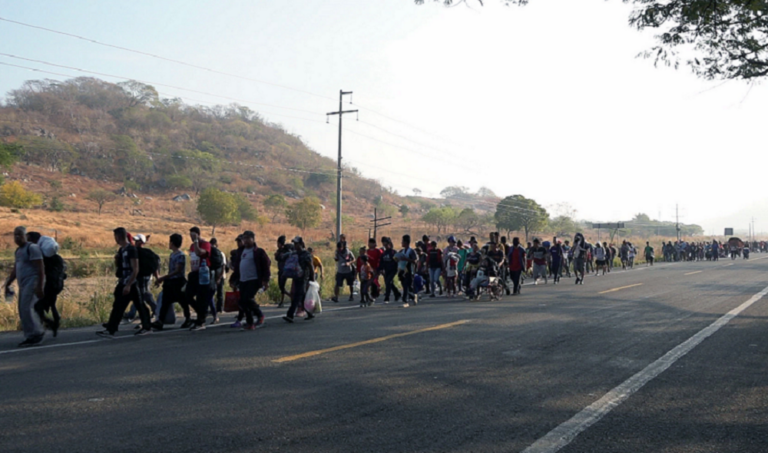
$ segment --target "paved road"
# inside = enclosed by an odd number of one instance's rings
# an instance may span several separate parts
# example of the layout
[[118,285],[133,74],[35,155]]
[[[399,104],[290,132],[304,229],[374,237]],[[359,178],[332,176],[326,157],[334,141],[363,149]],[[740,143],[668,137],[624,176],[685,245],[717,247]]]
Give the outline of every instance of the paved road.
[[[263,331],[247,332],[221,327],[199,332],[171,331],[139,338],[98,340],[91,329],[68,330],[42,348],[15,350],[18,334],[0,334],[0,452],[166,451],[265,452],[390,452],[394,451],[479,452],[561,451],[575,452],[765,452],[768,444],[768,343],[765,339],[768,299],[752,298],[767,287],[768,262],[759,253],[750,260],[665,264],[590,279],[581,287],[566,279],[560,286],[525,287],[523,295],[496,302],[471,302],[436,298],[405,310],[392,305],[326,311],[314,321],[288,325],[274,318]],[[721,328],[699,333],[739,305],[744,309]],[[694,344],[690,352],[656,362],[667,353]]]

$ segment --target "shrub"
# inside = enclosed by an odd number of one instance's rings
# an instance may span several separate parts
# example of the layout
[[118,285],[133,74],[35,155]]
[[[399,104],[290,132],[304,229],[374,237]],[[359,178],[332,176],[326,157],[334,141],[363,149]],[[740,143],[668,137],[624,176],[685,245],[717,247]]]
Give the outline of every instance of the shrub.
[[59,197],[54,196],[51,200],[49,208],[52,211],[56,212],[60,212],[64,210],[64,205],[59,198]]
[[1,186],[0,187],[0,205],[19,209],[24,208],[28,208],[42,203],[42,199],[41,196],[25,189],[22,184],[17,181],[12,181]]

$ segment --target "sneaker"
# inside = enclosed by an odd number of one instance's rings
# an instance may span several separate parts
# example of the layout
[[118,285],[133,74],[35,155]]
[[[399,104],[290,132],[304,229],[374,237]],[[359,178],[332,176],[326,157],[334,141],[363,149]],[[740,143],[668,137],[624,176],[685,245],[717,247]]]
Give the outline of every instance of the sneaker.
[[96,332],[96,335],[101,337],[104,338],[114,339],[116,337],[115,336],[114,332],[110,332],[109,330],[106,330],[102,331]]
[[408,308],[410,306],[409,303],[405,302],[404,304],[403,302],[402,308]]
[[365,305],[365,304],[361,302],[359,306],[359,308],[363,308]]
[[39,345],[43,340],[44,336],[43,335],[39,335],[39,336],[26,339],[20,343],[19,342],[18,347],[27,347]]
[[240,321],[235,321],[234,323],[229,326],[232,328],[242,328],[243,326],[242,322]]
[[162,331],[164,327],[163,323],[159,322],[160,321],[156,321],[151,324],[151,328],[154,330],[158,331]]
[[141,336],[146,335],[152,333],[152,330],[142,328],[133,334],[136,336]]
[[332,297],[330,300],[335,303],[338,303],[339,301],[337,297]]
[[385,298],[383,301],[384,304],[388,304],[389,303],[389,299]]
[[288,323],[294,323],[294,318],[286,315],[282,317],[283,320]]
[[259,317],[257,323],[256,321],[255,326],[257,329],[265,326],[265,318],[263,315]]
[[186,319],[180,328],[183,329],[189,328],[193,326],[193,321],[190,319]]
[[256,330],[256,325],[254,324],[246,324],[240,329],[243,331],[251,331]]
[[209,323],[212,325],[218,324],[220,322],[220,318],[217,316]]
[[575,281],[576,286],[577,285],[579,284],[581,279],[577,277]]
[[204,324],[194,324],[189,330],[194,332],[197,331],[205,330],[206,328]]

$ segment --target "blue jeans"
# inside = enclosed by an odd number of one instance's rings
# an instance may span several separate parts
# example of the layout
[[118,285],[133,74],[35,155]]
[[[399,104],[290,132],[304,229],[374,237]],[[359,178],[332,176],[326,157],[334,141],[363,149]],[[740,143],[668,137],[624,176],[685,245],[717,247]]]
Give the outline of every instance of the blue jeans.
[[442,268],[430,268],[429,270],[430,290],[432,295],[434,295],[436,286],[439,286],[439,280],[442,272]]

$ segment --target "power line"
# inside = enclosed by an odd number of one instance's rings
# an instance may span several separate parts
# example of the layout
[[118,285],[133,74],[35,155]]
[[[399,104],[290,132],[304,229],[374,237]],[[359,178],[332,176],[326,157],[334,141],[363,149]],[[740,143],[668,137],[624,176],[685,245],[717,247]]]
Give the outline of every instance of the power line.
[[276,83],[253,78],[230,73],[191,63],[162,56],[155,54],[126,47],[99,41],[86,37],[45,27],[35,25],[0,17],[0,21],[2,21],[61,35],[86,41],[93,44],[134,53],[169,62],[207,71],[213,73],[227,76],[272,86],[317,97],[325,99],[332,99],[330,97]]
[[[190,89],[167,84],[137,79],[129,77],[98,72],[70,66],[53,63],[41,60],[33,59],[0,52],[0,56],[22,60],[46,65],[56,67],[112,78],[128,80],[132,80],[147,84],[161,86],[210,96],[217,97],[234,101],[267,106],[275,108],[297,111],[304,113],[309,113],[315,115],[319,115],[320,113],[306,110],[258,102],[247,100],[243,100],[227,96],[214,94],[198,90]],[[35,71],[41,71],[37,69],[4,63],[9,66],[14,66]],[[65,75],[68,78],[73,76]]]

